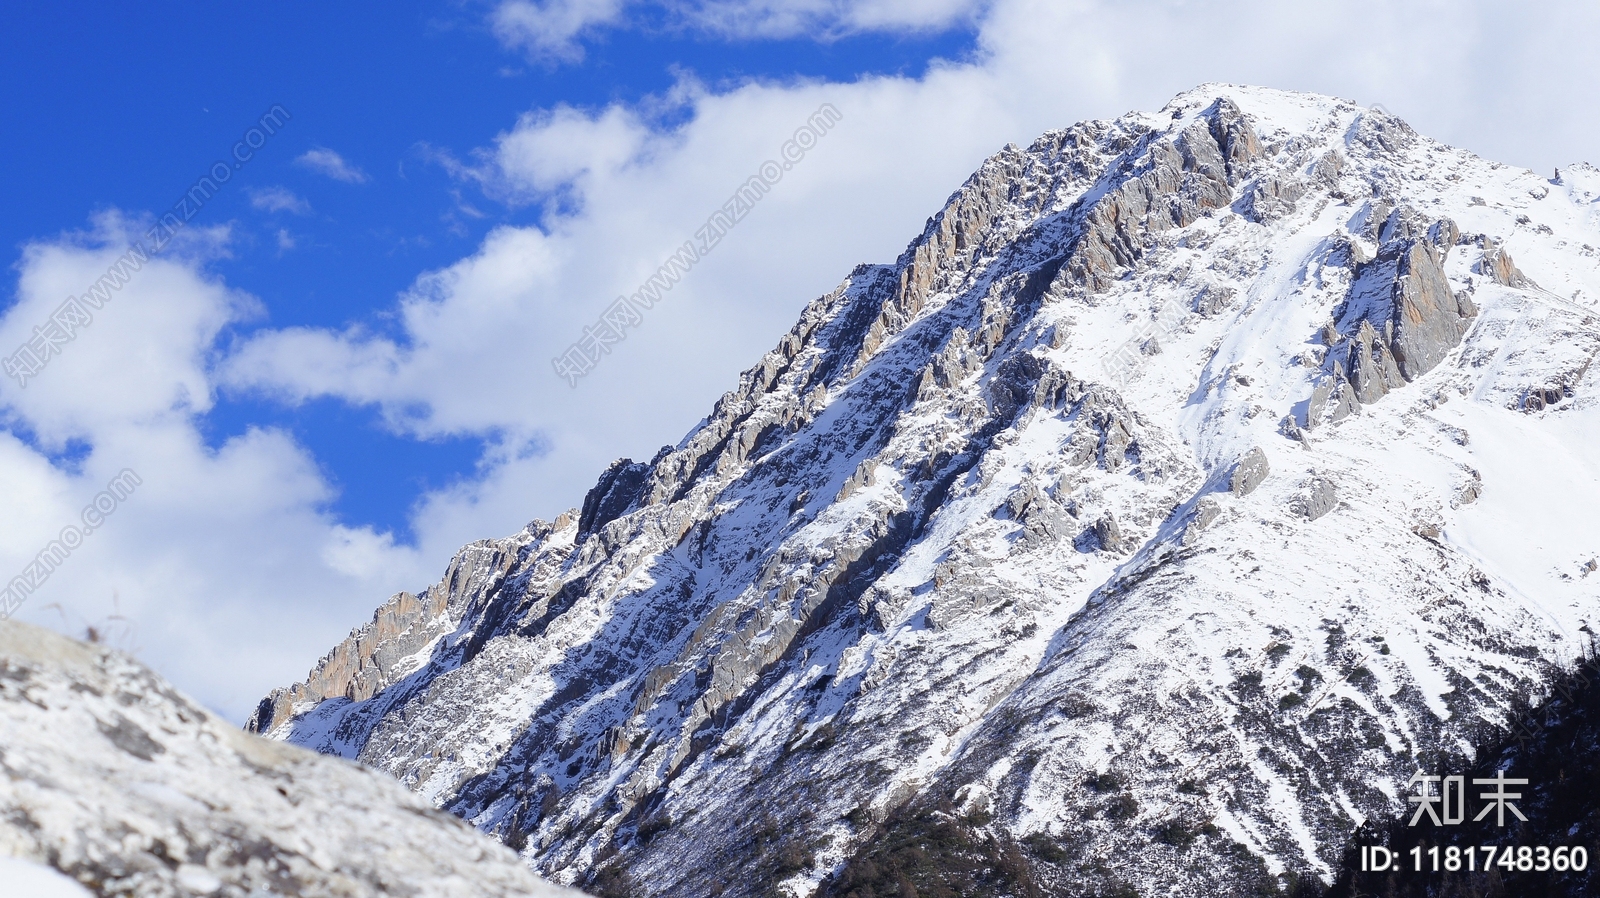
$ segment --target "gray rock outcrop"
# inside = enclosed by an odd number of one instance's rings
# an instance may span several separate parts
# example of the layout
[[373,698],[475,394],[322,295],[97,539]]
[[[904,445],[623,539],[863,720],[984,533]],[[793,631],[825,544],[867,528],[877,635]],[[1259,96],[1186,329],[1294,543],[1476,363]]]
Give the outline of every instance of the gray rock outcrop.
[[[1407,205],[1391,209],[1374,201],[1369,216],[1373,237],[1381,242],[1377,254],[1368,260],[1358,244],[1334,240],[1326,254],[1327,263],[1348,267],[1352,273],[1348,295],[1338,311],[1335,323],[1321,327],[1317,338],[1330,348],[1324,363],[1329,374],[1350,384],[1350,396],[1337,395],[1332,405],[1313,402],[1328,411],[1328,420],[1339,420],[1419,378],[1438,366],[1459,344],[1479,311],[1466,291],[1454,291],[1443,269],[1451,248],[1461,239],[1458,226],[1450,219],[1429,220]],[[1331,392],[1341,393],[1336,381]]]
[[1255,490],[1266,478],[1271,470],[1267,457],[1260,447],[1255,447],[1245,454],[1236,464],[1229,480],[1229,490],[1235,497],[1243,497]]
[[1293,512],[1310,521],[1315,521],[1324,516],[1337,507],[1339,501],[1336,487],[1331,479],[1323,477],[1317,477],[1307,484],[1295,498],[1292,505]]
[[[1394,288],[1393,337],[1391,345],[1395,362],[1406,381],[1414,380],[1433,368],[1457,345],[1477,310],[1467,295],[1454,293],[1442,269],[1443,255],[1432,242],[1411,241],[1399,258],[1397,281]],[[1449,223],[1450,232],[1454,233],[1454,224]]]
[[1362,404],[1373,404],[1389,392],[1404,385],[1405,379],[1392,353],[1390,344],[1377,333],[1369,321],[1363,319],[1348,344],[1348,379],[1354,391],[1355,398]]
[[1099,545],[1104,551],[1119,553],[1126,551],[1127,547],[1125,541],[1114,514],[1107,514],[1096,522],[1094,529],[1095,535]]
[[1475,267],[1476,272],[1487,275],[1494,283],[1515,288],[1524,288],[1534,286],[1532,281],[1523,274],[1514,263],[1509,253],[1498,242],[1485,238],[1483,242],[1484,246],[1482,257]]
[[1213,523],[1221,512],[1221,506],[1213,496],[1203,496],[1196,503],[1189,521],[1185,525],[1180,542],[1183,546],[1191,546],[1198,542],[1201,533]]

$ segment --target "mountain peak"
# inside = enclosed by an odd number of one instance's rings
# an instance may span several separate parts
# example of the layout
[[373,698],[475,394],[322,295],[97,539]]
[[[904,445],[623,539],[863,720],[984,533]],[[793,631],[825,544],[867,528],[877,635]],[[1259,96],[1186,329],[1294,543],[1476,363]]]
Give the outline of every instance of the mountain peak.
[[[1185,894],[1329,873],[1355,823],[1387,813],[1417,758],[1457,752],[1471,720],[1494,717],[1578,648],[1573,633],[1595,605],[1579,565],[1599,548],[1587,520],[1600,480],[1583,447],[1596,428],[1596,221],[1578,170],[1558,185],[1423,138],[1395,117],[1329,97],[1206,84],[1156,112],[1077,124],[986,159],[892,265],[862,265],[815,303],[693,431],[648,463],[616,462],[573,514],[461,552],[440,585],[392,600],[301,683],[265,701],[256,726],[274,736],[372,764],[517,849],[538,870],[565,882],[614,883],[626,873],[643,894],[804,894],[838,887],[851,858],[934,819],[1020,856],[1029,881]],[[1120,872],[1103,859],[1134,856],[1149,864]],[[1564,477],[1530,475],[1530,452]],[[1176,825],[1199,842],[1162,840]]]

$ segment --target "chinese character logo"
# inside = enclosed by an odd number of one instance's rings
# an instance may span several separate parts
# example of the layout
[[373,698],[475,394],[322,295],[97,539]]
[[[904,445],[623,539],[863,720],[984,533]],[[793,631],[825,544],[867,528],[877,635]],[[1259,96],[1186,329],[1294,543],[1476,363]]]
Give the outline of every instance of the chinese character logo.
[[1505,826],[1505,812],[1508,808],[1518,820],[1525,822],[1528,820],[1510,800],[1522,798],[1522,793],[1509,793],[1504,790],[1506,785],[1527,785],[1529,781],[1525,779],[1507,779],[1503,770],[1497,772],[1496,778],[1492,779],[1473,778],[1474,785],[1494,785],[1497,791],[1480,793],[1479,798],[1494,802],[1484,807],[1474,819],[1475,822],[1481,820],[1492,810],[1497,811],[1497,827]]
[[[1419,771],[1406,784],[1408,789],[1415,788],[1415,794],[1408,796],[1407,801],[1417,807],[1407,826],[1415,827],[1426,816],[1433,826],[1451,826],[1461,824],[1466,818],[1466,790],[1464,777],[1427,775]],[[1473,784],[1495,786],[1494,791],[1479,792],[1479,798],[1488,802],[1472,820],[1481,821],[1493,810],[1496,814],[1497,826],[1504,827],[1506,810],[1524,823],[1528,820],[1511,800],[1523,798],[1522,793],[1505,791],[1507,785],[1528,785],[1528,779],[1507,778],[1504,771],[1498,771],[1495,778],[1473,778]]]
[[[1418,806],[1408,825],[1415,827],[1425,812],[1434,825],[1457,825],[1465,820],[1465,785],[1463,776],[1444,777],[1425,775],[1419,772],[1407,784],[1408,788],[1415,786],[1418,794],[1408,797],[1408,801]],[[1441,784],[1441,790],[1435,793],[1432,787],[1436,783]]]

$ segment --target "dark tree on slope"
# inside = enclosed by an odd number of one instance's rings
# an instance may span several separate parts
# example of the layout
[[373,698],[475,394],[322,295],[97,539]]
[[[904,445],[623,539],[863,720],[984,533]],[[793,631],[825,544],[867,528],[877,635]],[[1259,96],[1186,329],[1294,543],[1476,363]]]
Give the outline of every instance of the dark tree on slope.
[[[1516,787],[1524,796],[1515,803],[1527,819],[1525,823],[1508,814],[1505,828],[1497,827],[1494,813],[1475,823],[1470,812],[1463,824],[1448,827],[1408,826],[1410,811],[1385,825],[1370,825],[1354,835],[1331,898],[1586,898],[1600,893],[1600,877],[1594,870],[1600,850],[1600,658],[1592,649],[1582,664],[1556,678],[1549,699],[1530,709],[1524,704],[1508,729],[1487,733],[1478,745],[1477,762],[1464,772],[1471,797],[1484,788],[1470,785],[1473,778],[1494,778],[1496,770],[1505,770],[1507,777],[1528,779],[1528,785]],[[1412,872],[1412,848],[1485,846],[1584,846],[1591,861],[1583,872],[1505,870],[1497,865],[1490,871],[1431,872],[1431,860],[1424,854],[1425,873]],[[1360,872],[1360,846],[1382,845],[1401,856],[1406,872]]]
[[990,898],[1043,898],[1043,893],[1034,882],[1020,848],[980,831],[975,821],[955,817],[948,805],[937,811],[895,814],[886,822],[881,837],[873,841],[820,889],[819,898]]

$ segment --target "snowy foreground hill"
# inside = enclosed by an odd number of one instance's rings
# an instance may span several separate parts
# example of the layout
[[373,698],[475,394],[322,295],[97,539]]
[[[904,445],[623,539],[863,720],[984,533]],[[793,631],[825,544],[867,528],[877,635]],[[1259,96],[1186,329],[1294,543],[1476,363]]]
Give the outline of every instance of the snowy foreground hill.
[[1547,178],[1432,142],[1389,114],[1318,96],[1208,84],[1151,113],[1079,124],[1000,151],[961,187],[894,265],[862,265],[803,317],[683,441],[646,462],[611,465],[579,510],[461,550],[438,585],[391,599],[298,684],[265,699],[252,726],[277,738],[372,765],[517,850],[537,872],[604,893],[657,896],[887,894],[874,851],[911,842],[929,863],[967,864],[985,894],[1233,895],[1329,878],[1357,824],[1399,812],[1408,778],[1470,750],[1464,736],[1580,653],[1580,628],[1600,610],[1600,201],[1600,171],[1580,164]]
[[15,622],[0,622],[0,894],[9,898],[40,898],[216,896],[220,898],[415,896],[419,898],[554,898],[575,893],[539,882],[505,849],[409,794],[383,774],[250,735],[201,709],[137,662],[121,654]]

